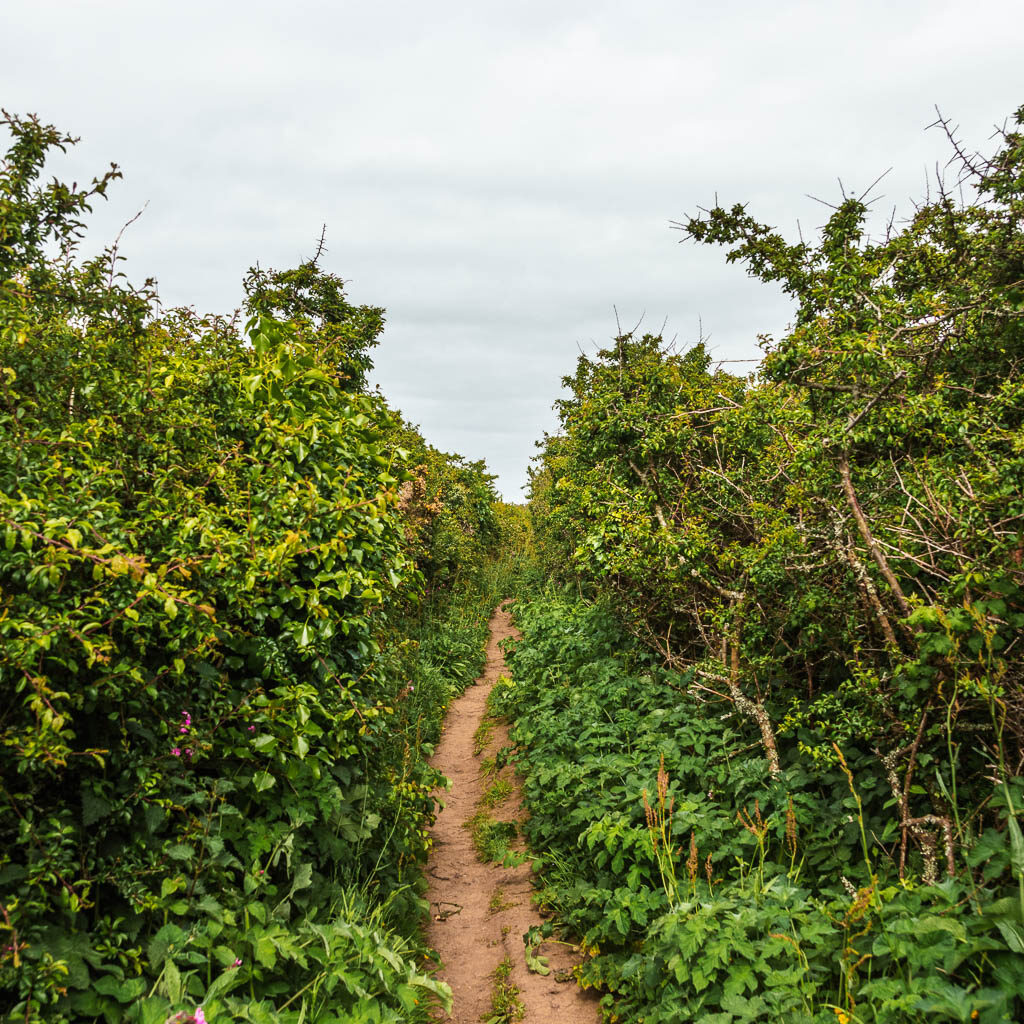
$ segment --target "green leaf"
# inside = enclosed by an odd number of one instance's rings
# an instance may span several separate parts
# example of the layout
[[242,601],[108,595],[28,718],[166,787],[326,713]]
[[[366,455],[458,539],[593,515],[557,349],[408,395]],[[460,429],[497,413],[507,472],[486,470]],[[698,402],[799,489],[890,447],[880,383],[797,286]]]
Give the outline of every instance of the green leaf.
[[208,1004],[217,998],[226,994],[238,985],[243,976],[241,972],[235,968],[227,968],[210,984],[202,998],[202,1004]]
[[298,866],[291,886],[290,895],[296,892],[309,887],[312,883],[313,865],[307,861]]
[[86,829],[110,814],[112,807],[109,801],[89,788],[82,788],[82,824]]
[[169,1000],[173,1003],[177,1003],[181,1000],[183,993],[182,979],[179,970],[173,961],[169,959],[164,968],[163,989]]
[[124,1019],[138,1024],[164,1024],[165,1020],[172,1014],[174,1004],[178,1002],[180,997],[170,1000],[161,996],[149,996],[138,1001],[132,1006],[131,1014]]
[[258,938],[254,947],[254,953],[255,957],[260,964],[269,969],[274,967],[277,959],[275,944],[270,936],[264,935]]
[[147,949],[147,956],[153,969],[161,968],[169,954],[173,951],[181,949],[185,942],[186,934],[183,929],[172,923],[168,923],[159,929],[149,942]]
[[1011,864],[1015,874],[1019,876],[1024,875],[1024,837],[1015,815],[1009,815],[1007,825],[1010,838],[1010,856]]
[[1003,918],[998,918],[995,923],[1008,948],[1013,952],[1019,954],[1024,954],[1024,928],[1016,922]]

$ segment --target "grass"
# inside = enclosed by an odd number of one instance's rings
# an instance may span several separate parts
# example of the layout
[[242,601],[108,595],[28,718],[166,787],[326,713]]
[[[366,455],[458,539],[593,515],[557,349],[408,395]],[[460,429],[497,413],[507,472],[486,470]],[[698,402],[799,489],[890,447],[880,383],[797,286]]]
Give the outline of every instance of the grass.
[[476,814],[465,822],[463,827],[471,830],[475,849],[480,860],[484,862],[501,862],[508,852],[510,845],[518,836],[518,825],[514,822],[493,820],[484,810],[479,810]]
[[526,1009],[519,997],[519,989],[511,980],[513,965],[510,957],[506,956],[495,969],[492,975],[493,983],[491,995],[491,1004],[492,1016],[483,1019],[488,1024],[510,1024],[523,1018]]
[[[501,716],[497,709],[497,702],[498,688],[504,685],[509,685],[511,681],[507,675],[502,675],[498,679],[487,699],[487,711],[474,734],[474,756],[480,756],[488,745],[494,728]],[[484,764],[494,764],[494,759],[487,759]]]
[[503,803],[513,795],[513,786],[509,780],[498,777],[490,784],[484,792],[480,800],[480,806],[493,809]]
[[492,733],[496,723],[494,719],[488,715],[482,719],[474,734],[474,755],[479,756],[487,747]]

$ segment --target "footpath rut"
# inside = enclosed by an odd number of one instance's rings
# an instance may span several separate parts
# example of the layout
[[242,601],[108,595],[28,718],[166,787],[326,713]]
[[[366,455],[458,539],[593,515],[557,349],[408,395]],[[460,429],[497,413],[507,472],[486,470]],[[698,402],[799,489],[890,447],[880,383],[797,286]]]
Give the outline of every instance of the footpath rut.
[[[507,742],[507,730],[497,723],[481,755],[474,755],[474,735],[486,712],[486,699],[498,677],[507,672],[499,641],[518,634],[503,603],[491,616],[485,673],[449,709],[441,739],[431,763],[452,781],[432,832],[433,848],[427,867],[431,912],[426,939],[440,954],[442,967],[438,975],[453,988],[453,1012],[437,1019],[455,1024],[477,1024],[493,1016],[492,997],[495,970],[507,956],[513,966],[508,980],[518,988],[525,1024],[596,1024],[600,1018],[596,997],[579,989],[569,971],[577,959],[567,945],[548,942],[536,952],[547,958],[551,973],[545,976],[526,970],[523,933],[544,921],[531,902],[531,868],[528,862],[514,869],[480,862],[475,852],[471,831],[463,825],[479,811],[479,802],[489,782],[481,770],[481,762]],[[512,793],[504,803],[486,812],[497,820],[521,820],[521,792],[511,766],[501,773],[512,785]]]

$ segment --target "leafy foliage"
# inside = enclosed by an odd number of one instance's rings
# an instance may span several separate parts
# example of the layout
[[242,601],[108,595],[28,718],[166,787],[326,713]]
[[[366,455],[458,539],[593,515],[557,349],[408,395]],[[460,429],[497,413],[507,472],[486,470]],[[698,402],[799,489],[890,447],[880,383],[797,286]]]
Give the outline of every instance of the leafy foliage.
[[[1003,895],[998,865],[983,878],[967,875],[930,886],[913,879],[885,881],[885,844],[891,844],[896,831],[884,810],[869,816],[862,810],[880,781],[872,777],[869,756],[848,762],[857,787],[839,764],[823,769],[793,761],[774,777],[762,759],[752,757],[739,715],[686,699],[688,676],[665,668],[656,656],[631,644],[608,609],[550,595],[517,612],[525,637],[511,652],[514,679],[495,692],[516,723],[512,733],[530,815],[525,827],[531,849],[544,857],[542,900],[581,937],[589,957],[578,973],[582,984],[603,987],[607,1019],[720,1022],[790,1018],[797,1021],[1016,1020],[1024,975],[1016,898]],[[1007,856],[998,834],[992,831],[974,863]],[[864,835],[883,840],[864,861]]]
[[[593,358],[581,357],[559,408],[562,432],[548,438],[532,483],[531,507],[540,558],[553,577],[613,604],[620,619],[671,671],[688,724],[713,711],[737,730],[747,768],[768,788],[759,799],[779,820],[790,796],[797,822],[848,813],[845,832],[823,831],[803,848],[810,892],[841,870],[870,898],[873,929],[894,912],[910,934],[917,899],[938,900],[943,885],[967,900],[960,916],[967,943],[995,941],[1003,956],[951,981],[961,961],[933,959],[918,997],[906,976],[900,982],[905,1003],[866,987],[879,1020],[915,1019],[927,988],[950,1020],[1012,1013],[1004,995],[1018,989],[1009,959],[1024,953],[1024,844],[1019,823],[1024,787],[1024,686],[1019,649],[1024,613],[1021,415],[1024,410],[1024,108],[992,159],[960,155],[961,185],[975,188],[976,202],[965,205],[944,190],[880,241],[865,237],[866,201],[845,196],[815,242],[790,243],[737,206],[716,209],[678,225],[693,241],[720,245],[763,281],[778,282],[798,304],[792,329],[768,349],[760,373],[745,380],[715,368],[702,345],[677,354],[655,336],[623,336]],[[605,730],[611,748],[619,676],[611,670],[594,708],[575,721],[576,734]],[[843,1014],[868,1013],[841,985],[830,996]],[[730,808],[758,830],[750,794],[737,794]],[[887,978],[884,956],[882,947],[870,951],[872,978]],[[706,1020],[748,1019],[720,1001]],[[750,1014],[789,1014],[791,1009],[768,1002]],[[609,914],[626,944],[630,917]],[[629,842],[643,845],[645,830],[630,825]],[[536,716],[519,725],[527,746]],[[632,706],[647,707],[646,698],[630,690]],[[704,792],[721,792],[711,771]],[[646,724],[630,715],[629,735]]]
[[[118,274],[116,250],[84,263],[75,252],[90,203],[116,176],[116,169],[84,190],[36,181],[48,151],[74,141],[33,119],[7,119],[13,142],[0,171],[0,422],[7,454],[0,466],[0,773],[0,1006],[22,1021],[161,1020],[201,1004],[209,1021],[419,1021],[450,995],[417,966],[420,874],[439,778],[425,761],[447,695],[465,684],[482,652],[483,562],[496,531],[449,555],[448,568],[474,586],[454,618],[422,605],[421,594],[434,580],[430,552],[412,541],[401,489],[416,478],[397,435],[410,432],[381,400],[359,389],[384,314],[346,302],[339,281],[308,262],[294,272],[249,274],[250,318],[244,336],[231,323],[178,311],[157,315],[149,286],[136,292]],[[472,494],[456,508],[442,490],[437,511],[459,531],[470,515],[486,521],[494,495],[485,472],[436,453],[435,474],[453,473]],[[442,652],[408,640],[409,621],[446,623],[452,643]]]
[[376,346],[384,326],[384,310],[378,307],[352,306],[344,296],[344,282],[337,276],[324,271],[318,265],[318,256],[291,270],[277,271],[251,268],[244,279],[247,311],[252,315],[260,313],[288,321],[302,338],[318,350],[319,359],[331,364],[347,389],[360,390],[365,386],[367,374],[372,367],[369,350]]

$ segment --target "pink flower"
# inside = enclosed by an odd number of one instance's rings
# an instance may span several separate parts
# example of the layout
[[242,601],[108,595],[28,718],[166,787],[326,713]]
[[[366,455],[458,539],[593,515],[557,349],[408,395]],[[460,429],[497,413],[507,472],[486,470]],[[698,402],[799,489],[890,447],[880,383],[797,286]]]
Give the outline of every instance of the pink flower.
[[236,958],[231,966],[231,969],[236,968],[242,964],[242,960],[240,958]]
[[181,749],[177,747],[173,747],[170,752],[173,756],[180,757],[181,755]]
[[249,732],[254,732],[256,727],[255,725],[251,725],[247,727]]
[[197,1007],[193,1016],[194,1024],[207,1024],[204,1012],[202,1006]]

